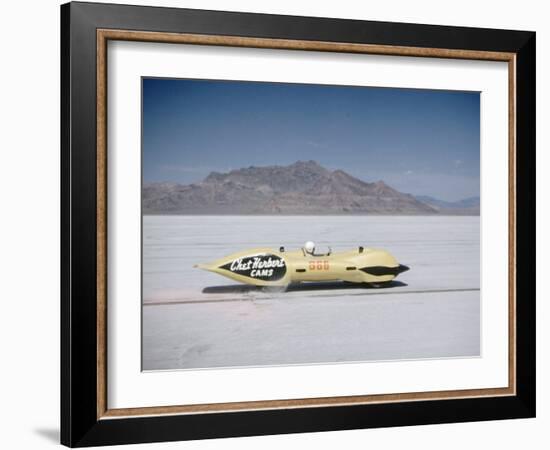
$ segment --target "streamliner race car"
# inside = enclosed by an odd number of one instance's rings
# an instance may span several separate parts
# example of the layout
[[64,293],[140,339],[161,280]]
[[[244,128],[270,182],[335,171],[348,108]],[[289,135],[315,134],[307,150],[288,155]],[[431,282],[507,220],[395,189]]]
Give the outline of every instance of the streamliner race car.
[[405,271],[410,270],[407,266],[399,264],[391,254],[384,250],[359,247],[353,250],[333,253],[329,247],[327,253],[316,253],[314,242],[308,241],[301,249],[294,251],[286,251],[284,247],[280,247],[278,251],[270,248],[256,248],[232,254],[207,264],[198,264],[193,267],[217,273],[236,281],[257,286],[287,286],[292,283],[301,282],[344,281],[354,283],[367,283],[375,287],[380,287],[392,281],[396,276]]

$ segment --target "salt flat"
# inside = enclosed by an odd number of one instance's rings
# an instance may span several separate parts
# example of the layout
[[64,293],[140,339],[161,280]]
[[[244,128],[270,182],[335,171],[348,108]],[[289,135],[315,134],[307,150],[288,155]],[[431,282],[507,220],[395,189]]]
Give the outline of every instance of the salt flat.
[[[320,363],[328,362],[476,356],[480,353],[480,288],[479,217],[444,216],[145,216],[143,224],[143,370]],[[284,246],[288,249],[301,247],[306,240],[314,240],[320,249],[328,245],[335,251],[362,246],[387,249],[411,269],[398,277],[398,283],[383,289],[371,289],[338,283],[293,286],[286,292],[249,288],[215,274],[192,268],[194,264],[209,261],[246,248]]]

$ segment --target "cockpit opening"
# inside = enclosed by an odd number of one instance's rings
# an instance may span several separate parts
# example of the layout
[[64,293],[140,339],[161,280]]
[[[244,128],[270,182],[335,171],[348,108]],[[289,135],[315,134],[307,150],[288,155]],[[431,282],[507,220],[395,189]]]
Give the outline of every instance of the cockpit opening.
[[318,257],[319,256],[329,256],[332,252],[331,247],[328,247],[328,251],[325,253],[317,253],[315,252],[316,248],[315,243],[311,241],[307,241],[304,245],[302,249],[304,253],[304,256],[309,255]]

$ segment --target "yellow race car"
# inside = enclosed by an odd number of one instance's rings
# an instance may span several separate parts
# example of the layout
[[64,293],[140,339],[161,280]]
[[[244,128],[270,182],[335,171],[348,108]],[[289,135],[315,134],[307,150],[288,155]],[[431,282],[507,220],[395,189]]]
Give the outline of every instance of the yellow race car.
[[314,242],[308,241],[301,249],[294,251],[286,251],[284,247],[280,247],[278,251],[270,248],[256,248],[236,253],[206,264],[198,264],[194,267],[217,273],[236,281],[257,286],[286,286],[292,283],[301,282],[342,281],[357,283],[368,283],[376,287],[381,286],[391,281],[400,273],[409,270],[407,266],[399,264],[391,254],[384,250],[359,247],[353,250],[333,253],[329,247],[326,253],[316,253]]

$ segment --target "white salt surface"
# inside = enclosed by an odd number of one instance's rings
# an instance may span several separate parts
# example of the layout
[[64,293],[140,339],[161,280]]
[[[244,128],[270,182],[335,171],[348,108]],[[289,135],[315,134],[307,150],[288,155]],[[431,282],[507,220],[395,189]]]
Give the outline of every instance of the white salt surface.
[[[478,356],[480,352],[480,217],[442,216],[403,217],[387,216],[298,216],[278,217],[256,216],[144,216],[143,227],[143,370],[301,364],[381,360]],[[206,262],[248,248],[285,246],[288,250],[301,247],[306,240],[314,240],[320,249],[329,245],[336,251],[362,246],[387,249],[411,270],[400,275],[393,287],[373,289],[336,283],[295,286],[285,292],[267,291],[238,284],[219,275],[192,268],[195,263]]]

